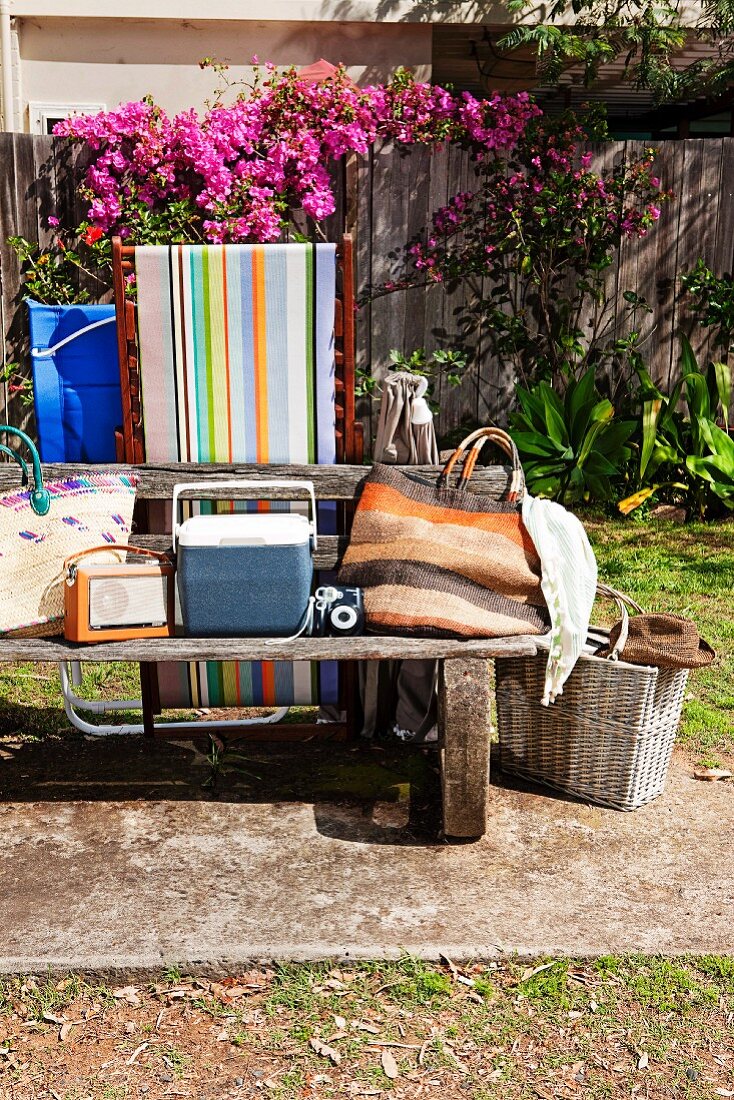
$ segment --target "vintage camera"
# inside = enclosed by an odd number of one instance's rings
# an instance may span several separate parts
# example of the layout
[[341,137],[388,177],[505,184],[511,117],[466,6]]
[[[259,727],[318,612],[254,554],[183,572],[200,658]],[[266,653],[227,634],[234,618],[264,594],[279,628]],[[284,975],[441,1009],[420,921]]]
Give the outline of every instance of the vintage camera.
[[315,596],[312,634],[316,636],[348,636],[361,635],[364,631],[364,609],[363,594],[361,588],[326,585],[316,589]]

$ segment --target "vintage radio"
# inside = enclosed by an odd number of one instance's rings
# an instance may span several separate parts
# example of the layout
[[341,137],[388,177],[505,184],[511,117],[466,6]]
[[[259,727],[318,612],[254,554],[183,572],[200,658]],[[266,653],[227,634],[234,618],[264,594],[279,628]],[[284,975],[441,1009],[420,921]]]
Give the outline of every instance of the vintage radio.
[[[64,636],[69,640],[90,643],[115,640],[166,637],[174,634],[174,565],[166,555],[136,547],[121,545],[108,545],[94,548],[68,558],[64,564],[65,586]],[[139,560],[120,562],[95,562],[84,560],[91,555],[120,550],[139,556]]]

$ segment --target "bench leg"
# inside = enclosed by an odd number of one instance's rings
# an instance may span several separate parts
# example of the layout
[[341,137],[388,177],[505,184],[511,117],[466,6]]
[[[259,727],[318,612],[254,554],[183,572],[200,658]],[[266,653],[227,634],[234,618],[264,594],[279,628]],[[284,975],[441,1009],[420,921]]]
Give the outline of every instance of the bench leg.
[[439,669],[439,729],[444,832],[448,837],[479,837],[485,833],[489,783],[490,717],[490,677],[487,662],[483,660],[458,658],[441,661]]

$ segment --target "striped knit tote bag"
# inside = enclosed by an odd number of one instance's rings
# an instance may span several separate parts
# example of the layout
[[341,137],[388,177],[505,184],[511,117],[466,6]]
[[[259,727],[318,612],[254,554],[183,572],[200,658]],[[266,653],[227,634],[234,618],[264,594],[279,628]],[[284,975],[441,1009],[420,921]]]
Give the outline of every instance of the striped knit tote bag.
[[[376,632],[417,636],[489,637],[546,633],[550,620],[541,588],[541,565],[536,549],[522,521],[520,501],[524,483],[517,449],[507,433],[497,428],[482,428],[468,436],[455,451],[436,480],[406,468],[376,463],[366,480],[354,518],[350,541],[339,575],[339,582],[364,588],[367,628]],[[481,449],[488,441],[498,445],[511,459],[512,467],[508,491],[500,501],[469,490],[469,483]],[[453,468],[463,456],[463,465],[456,485],[451,485]]]

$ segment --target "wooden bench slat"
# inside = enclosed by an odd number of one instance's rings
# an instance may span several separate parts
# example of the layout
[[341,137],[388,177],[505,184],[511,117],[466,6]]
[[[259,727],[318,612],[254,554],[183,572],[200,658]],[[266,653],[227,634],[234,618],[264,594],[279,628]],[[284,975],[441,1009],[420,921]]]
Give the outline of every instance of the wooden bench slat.
[[[348,539],[344,536],[328,535],[319,535],[317,548],[313,556],[315,570],[333,570],[338,568],[348,543]],[[128,541],[131,545],[163,553],[170,553],[172,548],[171,543],[171,536],[158,534],[154,535],[133,533]]]
[[494,639],[459,640],[366,635],[358,637],[302,637],[294,641],[268,645],[265,638],[198,639],[194,638],[142,639],[88,645],[69,642],[62,638],[0,638],[0,662],[81,660],[85,662],[208,661],[241,661],[284,660],[291,661],[470,658],[477,659],[531,655],[536,653],[536,640],[529,636]]
[[[364,466],[340,465],[267,465],[193,464],[176,463],[135,466],[110,464],[102,466],[75,464],[43,464],[43,474],[47,481],[62,480],[78,476],[98,474],[102,471],[136,476],[138,480],[137,496],[141,499],[170,499],[175,484],[187,481],[209,481],[235,478],[257,480],[292,479],[313,481],[317,498],[321,500],[354,500],[371,468]],[[492,466],[475,470],[468,491],[484,495],[504,491],[509,485],[510,472],[506,467]],[[0,491],[19,488],[19,472],[15,464],[0,463]],[[257,490],[230,490],[215,494],[224,499],[252,499],[258,497]],[[436,467],[402,467],[410,473],[435,478],[437,471]],[[268,490],[268,498],[292,500],[291,490]]]

